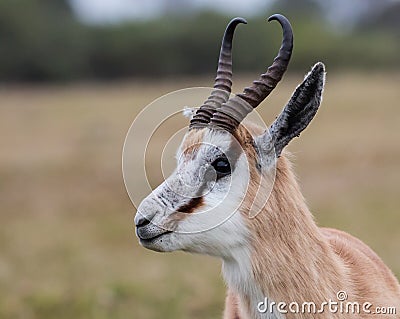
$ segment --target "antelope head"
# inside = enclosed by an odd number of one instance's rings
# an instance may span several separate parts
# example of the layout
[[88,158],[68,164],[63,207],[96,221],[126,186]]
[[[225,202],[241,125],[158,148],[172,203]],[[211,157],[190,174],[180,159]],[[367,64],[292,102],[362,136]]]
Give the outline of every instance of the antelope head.
[[[278,54],[266,72],[241,93],[230,97],[232,81],[232,57],[231,52],[233,35],[236,25],[247,22],[241,18],[235,18],[227,26],[222,42],[214,88],[210,96],[196,112],[190,121],[189,128],[177,152],[177,165],[175,171],[149,195],[140,204],[135,218],[136,232],[142,246],[152,250],[165,252],[180,250],[229,258],[233,252],[247,246],[251,233],[249,225],[257,222],[257,218],[253,218],[250,213],[252,209],[263,214],[263,206],[267,201],[256,200],[256,193],[267,194],[274,188],[276,168],[284,156],[282,152],[285,146],[305,129],[316,113],[321,101],[325,75],[324,65],[320,62],[316,64],[297,88],[281,113],[267,130],[251,125],[244,125],[242,120],[271,93],[281,79],[287,68],[293,48],[293,35],[290,23],[284,16],[277,14],[268,18],[279,22],[283,30],[283,40]],[[263,231],[268,232],[268,224]]]

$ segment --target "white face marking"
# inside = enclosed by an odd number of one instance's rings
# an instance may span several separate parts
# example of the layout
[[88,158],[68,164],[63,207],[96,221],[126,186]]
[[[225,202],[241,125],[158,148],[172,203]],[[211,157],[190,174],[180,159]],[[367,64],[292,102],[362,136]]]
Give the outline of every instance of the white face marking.
[[[140,204],[135,220],[136,224],[145,219],[151,219],[151,223],[137,229],[137,233],[143,246],[147,248],[159,251],[168,251],[181,250],[229,258],[232,250],[241,247],[247,246],[248,230],[238,209],[246,193],[249,182],[249,170],[246,156],[231,135],[225,132],[206,130],[204,134],[200,145],[196,145],[196,151],[189,152],[181,147],[177,154],[177,168],[169,178],[159,186]],[[233,173],[217,179],[217,175],[211,164],[222,156],[227,156]],[[193,205],[193,199],[200,198],[192,212],[176,212],[182,208]]]

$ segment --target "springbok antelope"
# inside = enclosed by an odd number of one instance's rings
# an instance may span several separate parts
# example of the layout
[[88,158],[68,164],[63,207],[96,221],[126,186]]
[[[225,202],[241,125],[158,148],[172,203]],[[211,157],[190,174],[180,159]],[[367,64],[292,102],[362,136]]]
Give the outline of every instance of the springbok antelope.
[[[241,94],[230,96],[232,81],[232,41],[234,30],[239,23],[247,23],[243,18],[235,18],[227,26],[222,42],[214,88],[210,96],[191,118],[189,128],[177,153],[177,166],[174,172],[139,205],[135,218],[136,232],[142,246],[155,251],[166,252],[179,250],[221,257],[223,264],[223,275],[228,287],[224,319],[270,318],[371,318],[376,307],[396,307],[400,311],[400,286],[394,275],[377,255],[361,241],[342,231],[317,226],[303,198],[284,147],[306,128],[315,115],[321,102],[325,78],[325,66],[317,62],[297,88],[281,113],[267,130],[242,120],[267,97],[281,79],[288,66],[293,46],[292,26],[284,16],[276,14],[268,18],[279,22],[283,30],[283,40],[278,55],[265,73]],[[326,307],[329,300],[339,303],[337,292],[347,292],[347,301],[364,306],[371,312],[331,309]],[[317,311],[308,312],[300,307],[307,302],[315,303]],[[374,315],[379,318],[400,318],[399,315]],[[263,307],[272,310],[275,304],[275,311],[264,311]]]

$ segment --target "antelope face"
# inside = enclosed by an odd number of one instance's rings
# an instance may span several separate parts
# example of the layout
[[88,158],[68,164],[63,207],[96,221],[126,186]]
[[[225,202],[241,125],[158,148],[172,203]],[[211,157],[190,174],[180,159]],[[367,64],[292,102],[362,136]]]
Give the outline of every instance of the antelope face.
[[280,15],[274,15],[268,20],[277,20],[283,28],[283,41],[278,55],[266,73],[261,75],[260,79],[242,93],[229,98],[231,83],[231,52],[233,32],[237,24],[246,22],[240,18],[233,19],[228,25],[223,39],[214,89],[210,96],[198,110],[191,120],[189,129],[177,153],[177,166],[174,172],[139,205],[135,218],[136,232],[140,242],[146,248],[157,251],[168,251],[181,250],[229,258],[241,247],[248,247],[249,231],[255,212],[263,207],[274,184],[274,177],[276,162],[285,146],[305,129],[316,113],[321,101],[325,75],[324,64],[317,63],[296,90],[281,113],[266,132],[252,126],[245,128],[241,121],[270,94],[284,74],[290,59],[293,43],[292,29],[288,20]]
[[144,247],[154,250],[163,251],[183,250],[193,252],[220,255],[222,251],[227,254],[235,248],[242,245],[246,242],[246,227],[242,216],[236,213],[239,209],[246,193],[249,182],[249,159],[245,151],[235,137],[227,132],[205,128],[206,129],[192,130],[187,133],[177,153],[177,166],[173,174],[158,187],[140,204],[135,220],[137,227],[137,236]]

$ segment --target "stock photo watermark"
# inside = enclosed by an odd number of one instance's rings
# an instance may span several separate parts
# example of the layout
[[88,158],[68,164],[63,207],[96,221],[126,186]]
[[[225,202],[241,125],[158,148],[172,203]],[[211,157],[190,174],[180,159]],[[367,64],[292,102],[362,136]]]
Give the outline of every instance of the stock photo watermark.
[[262,301],[257,304],[257,310],[259,313],[280,314],[316,314],[321,313],[344,314],[360,314],[391,315],[397,315],[397,309],[395,305],[387,306],[377,306],[367,301],[362,303],[350,300],[346,291],[339,291],[336,295],[336,300],[329,299],[319,304],[312,301],[296,302],[277,302],[269,300],[267,297]]

